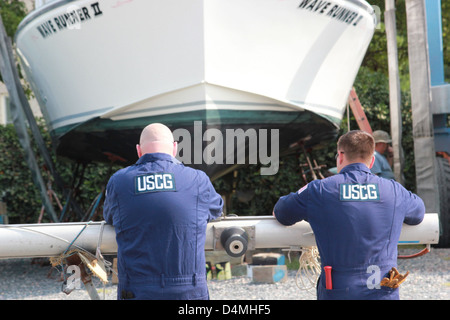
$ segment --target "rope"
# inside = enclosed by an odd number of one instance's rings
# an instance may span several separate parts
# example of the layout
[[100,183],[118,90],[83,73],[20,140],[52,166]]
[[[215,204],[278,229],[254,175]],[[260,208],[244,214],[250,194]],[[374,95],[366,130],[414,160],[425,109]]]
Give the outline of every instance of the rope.
[[82,233],[87,227],[88,225],[92,223],[92,221],[89,221],[89,222],[85,224],[85,225],[82,229],[72,241],[64,252],[64,254],[71,248],[74,243]]
[[314,247],[301,248],[301,254],[299,258],[299,268],[296,275],[296,284],[299,289],[308,291],[316,287],[317,280],[321,272],[320,258],[319,253],[317,247],[313,246]]
[[112,263],[104,259],[104,258],[101,253],[101,251],[100,249],[103,237],[103,232],[106,221],[102,221],[100,227],[99,235],[97,244],[96,253],[96,258],[102,261],[103,261],[103,263],[108,272],[112,272],[116,274],[117,276],[117,272],[111,267],[112,265]]
[[[66,277],[64,271],[63,273],[64,268],[64,264],[63,262],[66,258],[71,256],[74,254],[78,254],[82,252],[95,258],[93,254],[86,250],[82,248],[75,245],[74,244],[74,243],[84,231],[87,227],[88,225],[92,223],[92,221],[87,222],[84,226],[71,242],[68,241],[64,239],[57,237],[59,239],[69,243],[68,247],[66,249],[63,253],[58,256],[54,257],[50,257],[50,263],[51,263],[53,267],[60,265],[64,276],[64,280],[67,280],[65,279]],[[39,232],[39,233],[47,235],[55,238],[56,237],[47,233],[41,232]],[[69,250],[74,246],[76,249]],[[36,230],[31,230],[34,231]]]
[[[1,227],[6,228],[17,229],[25,231],[32,232],[44,235],[58,240],[69,244],[67,247],[59,256],[50,257],[50,262],[53,267],[57,268],[58,266],[61,267],[61,273],[62,271],[65,283],[66,279],[66,275],[64,272],[64,263],[65,259],[75,254],[79,254],[81,259],[81,255],[87,256],[86,258],[92,262],[92,260],[97,260],[102,262],[106,270],[115,272],[111,267],[111,263],[105,260],[101,253],[100,247],[101,245],[105,221],[102,221],[100,228],[97,244],[96,253],[95,255],[83,248],[75,244],[76,241],[80,236],[93,221],[88,221],[83,227],[71,242],[67,240],[40,230],[30,229],[25,226],[21,226],[5,225]],[[93,274],[101,279],[103,284],[103,295],[105,299],[105,284],[99,276],[93,272]]]
[[[80,250],[89,254],[90,254],[90,252],[81,247],[77,246],[79,245],[74,244],[75,240],[71,242],[67,240],[51,234],[41,231],[30,229],[29,229],[25,226],[4,225],[3,225],[2,228],[6,228],[24,230],[30,232],[38,233],[44,235],[58,240],[69,244],[69,248],[72,247],[74,247]],[[77,238],[79,236],[78,234]]]
[[[96,251],[96,255],[97,259],[102,261],[107,273],[114,272],[117,276],[117,272],[111,267],[112,263],[104,259],[104,257],[102,256],[100,248],[102,243],[104,226],[106,222],[102,220],[100,227]],[[105,282],[102,281],[103,287],[103,300],[107,299],[106,298],[106,289]]]

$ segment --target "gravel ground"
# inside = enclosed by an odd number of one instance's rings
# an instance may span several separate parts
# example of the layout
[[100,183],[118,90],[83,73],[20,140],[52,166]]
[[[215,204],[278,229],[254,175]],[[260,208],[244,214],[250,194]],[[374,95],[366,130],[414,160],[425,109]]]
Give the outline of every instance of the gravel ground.
[[[46,264],[42,265],[31,259],[14,259],[12,260],[0,260],[0,300],[90,300],[89,296],[82,285],[80,289],[75,290],[68,296],[61,291],[62,283],[60,279],[60,273]],[[399,260],[398,268],[401,273],[408,271],[411,273],[401,287],[400,296],[402,300],[450,300],[450,249],[433,249],[427,255],[413,259]],[[301,290],[297,287],[295,279],[296,271],[290,271],[288,280],[284,283],[270,284],[254,284],[247,276],[235,277],[226,281],[212,280],[208,282],[211,300],[316,300],[315,291],[309,291]],[[94,282],[101,298],[107,300],[115,300],[117,286],[112,284],[102,285],[96,278]],[[417,252],[417,250],[409,249],[401,249],[400,254],[405,255]]]

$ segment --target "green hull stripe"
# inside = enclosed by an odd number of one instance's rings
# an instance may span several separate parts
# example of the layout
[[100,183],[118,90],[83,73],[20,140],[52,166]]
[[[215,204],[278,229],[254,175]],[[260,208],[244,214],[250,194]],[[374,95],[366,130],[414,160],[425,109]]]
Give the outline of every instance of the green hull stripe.
[[109,119],[96,118],[83,123],[73,124],[58,128],[51,133],[57,136],[61,136],[73,130],[85,132],[95,132],[107,130],[122,130],[138,128],[144,128],[148,123],[159,122],[178,127],[189,126],[195,121],[201,120],[206,121],[208,125],[228,125],[232,124],[241,125],[253,125],[276,124],[280,125],[296,123],[300,124],[306,122],[327,125],[334,124],[337,128],[342,120],[334,118],[318,115],[308,111],[294,112],[264,111],[224,110],[200,110],[191,112],[168,114],[114,121]]

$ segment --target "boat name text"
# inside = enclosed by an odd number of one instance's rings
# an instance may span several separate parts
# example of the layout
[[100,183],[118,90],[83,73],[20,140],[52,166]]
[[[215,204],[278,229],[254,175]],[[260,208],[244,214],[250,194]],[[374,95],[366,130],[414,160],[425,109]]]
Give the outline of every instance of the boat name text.
[[363,16],[354,11],[334,3],[330,1],[314,0],[302,0],[298,8],[311,11],[321,15],[325,15],[339,21],[355,26],[362,20]]
[[66,8],[66,12],[62,14],[53,17],[47,20],[36,28],[44,39],[66,29],[72,30],[81,28],[81,24],[87,21],[98,17],[103,15],[99,2],[95,2],[88,6],[81,7],[76,5],[71,5]]

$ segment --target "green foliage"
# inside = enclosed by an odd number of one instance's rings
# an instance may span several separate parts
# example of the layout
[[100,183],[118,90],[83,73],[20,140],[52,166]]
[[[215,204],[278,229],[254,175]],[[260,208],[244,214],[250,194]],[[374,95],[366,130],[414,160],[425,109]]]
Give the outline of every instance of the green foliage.
[[[387,76],[388,72],[387,43],[385,26],[384,22],[385,0],[372,0],[374,1],[369,1],[371,5],[379,7],[381,12],[379,29],[376,30],[364,59],[363,65],[373,71],[383,73]],[[409,72],[408,49],[407,33],[405,0],[395,0],[396,6],[397,44],[399,71],[400,81],[403,90],[409,90]]]
[[[306,174],[308,180],[312,179],[304,153],[300,152],[281,158],[278,174],[271,176],[261,176],[257,165],[249,166],[237,171],[235,177],[229,175],[215,181],[214,185],[220,193],[228,195],[228,213],[235,213],[239,215],[270,215],[274,205],[280,196],[297,190],[305,184],[302,173]],[[42,207],[38,189],[33,184],[30,171],[23,160],[23,152],[12,125],[4,127],[0,126],[0,190],[0,194],[5,191],[9,192],[8,210],[11,223],[35,223]],[[370,3],[379,7],[381,11],[381,20],[380,29],[376,30],[357,77],[354,86],[373,130],[382,129],[390,132],[389,92],[388,77],[387,48],[383,13],[385,9],[385,0],[371,0]],[[396,0],[397,37],[399,68],[402,96],[401,95],[403,132],[402,139],[405,161],[404,167],[405,187],[415,191],[415,174],[410,95],[409,90],[409,70],[405,4],[405,0]],[[110,174],[117,169],[104,164],[91,164],[86,167],[86,171],[77,193],[84,210],[86,210],[105,184]],[[9,36],[13,37],[17,26],[27,12],[22,2],[13,0],[0,0],[1,15]],[[326,173],[327,169],[335,167],[336,140],[309,151],[310,160],[326,167],[321,172]],[[442,1],[444,63],[447,67],[450,62],[450,1]],[[68,185],[72,183],[75,163],[56,158],[53,154],[59,172]],[[344,114],[343,120],[338,135],[358,127],[353,115]],[[42,131],[48,143],[48,149],[52,150],[49,136],[45,129],[45,125],[41,123]],[[450,68],[445,69],[445,80],[450,80]],[[58,190],[59,199],[65,204]],[[51,177],[45,176],[46,182]],[[78,217],[72,217],[75,221]]]
[[[382,130],[390,132],[391,128],[390,119],[389,91],[388,76],[383,73],[373,71],[364,66],[361,67],[355,82],[354,86],[363,107],[368,120],[373,130]],[[411,190],[415,190],[415,174],[414,155],[413,151],[414,147],[412,132],[412,115],[410,94],[409,90],[401,90],[401,97],[402,135],[402,146],[405,158],[404,165],[404,169],[405,187]],[[352,115],[350,129],[357,129],[357,123]],[[343,124],[342,128],[345,128],[346,124]]]
[[[0,126],[0,151],[0,193],[8,192],[8,199],[14,199],[14,201],[8,202],[8,207],[10,222],[18,221],[16,218],[18,214],[23,212],[23,215],[38,215],[40,207],[36,201],[40,196],[32,181],[30,172],[23,158],[23,152],[18,140],[14,127],[11,124],[5,127]],[[28,217],[20,221],[26,223],[30,222]]]
[[[7,204],[9,223],[37,223],[41,211],[42,203],[38,189],[34,184],[31,176],[31,172],[24,159],[24,153],[22,147],[19,142],[15,129],[13,125],[0,126],[0,171],[0,196],[4,194]],[[107,181],[112,171],[118,169],[105,164],[98,164],[94,163],[86,165],[84,173],[81,180],[75,179],[73,175],[74,171],[75,163],[64,159],[57,158],[52,151],[50,136],[46,129],[44,122],[40,120],[39,125],[48,149],[52,154],[57,170],[65,183],[66,187],[72,187],[72,181],[76,182],[77,187],[73,189],[76,196],[76,200],[84,212],[87,212],[95,197],[101,192]],[[52,189],[63,206],[66,202],[63,196],[62,191],[58,189],[54,183],[50,183]],[[64,221],[78,221],[82,218],[75,215],[73,212],[67,211]],[[44,170],[42,170],[44,181],[48,182],[52,182],[52,177]],[[39,164],[44,167],[43,160],[39,155],[37,148],[33,148]],[[61,211],[53,197],[55,211],[59,216]],[[49,216],[44,212],[42,222],[49,222]]]
[[[363,65],[374,71],[381,71],[387,75],[388,71],[387,56],[387,45],[385,33],[384,18],[385,4],[385,0],[368,0],[371,5],[379,7],[381,12],[381,29],[376,31],[370,45],[364,60]],[[402,90],[409,91],[409,72],[408,49],[407,26],[407,18],[406,13],[405,0],[395,0],[395,5],[397,30],[397,42],[399,71]],[[445,80],[450,83],[450,1],[446,0],[441,0],[442,30],[443,37],[442,41],[443,47]]]
[[14,38],[14,35],[20,22],[23,20],[27,13],[26,5],[22,1],[12,0],[0,0],[0,12],[6,32],[9,37]]
[[[0,13],[6,33],[12,39],[13,39],[18,26],[25,17],[27,13],[26,5],[21,1],[13,0],[0,0]],[[28,96],[32,95],[31,94],[31,89],[27,88],[25,89]],[[0,73],[0,81],[3,81],[2,76]]]
[[445,81],[450,83],[450,1],[446,0],[442,0],[441,3],[442,9],[441,7],[442,21],[443,43],[444,65]]
[[270,215],[272,211],[273,206],[280,196],[284,195],[303,185],[304,183],[301,178],[299,166],[299,154],[294,154],[285,157],[280,160],[280,167],[277,174],[265,176],[260,175],[260,167],[257,165],[251,165],[238,170],[234,181],[230,176],[214,181],[214,185],[219,193],[227,194],[230,198],[227,204],[228,214],[233,213],[239,215]]

